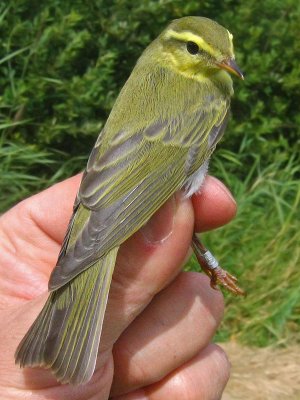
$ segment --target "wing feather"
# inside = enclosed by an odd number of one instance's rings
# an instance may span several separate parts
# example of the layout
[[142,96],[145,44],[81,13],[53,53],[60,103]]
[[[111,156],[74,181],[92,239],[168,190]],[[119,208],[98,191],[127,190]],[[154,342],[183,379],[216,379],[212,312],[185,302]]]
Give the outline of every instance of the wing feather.
[[[222,103],[204,107],[190,114],[178,115],[172,119],[156,121],[138,132],[130,134],[126,130],[116,133],[113,137],[109,146],[106,144],[107,132],[102,132],[92,152],[82,181],[77,200],[78,207],[75,211],[64,250],[61,254],[58,263],[51,276],[49,284],[50,290],[58,289],[87,268],[113,248],[118,246],[140,228],[173,193],[183,187],[189,176],[196,171],[211,154],[210,134],[215,131],[219,132],[229,108],[229,103],[225,98]],[[217,140],[215,132],[214,145]]]
[[[123,242],[142,226],[159,207],[171,196],[175,188],[181,188],[185,180],[184,166],[187,150],[177,148],[176,151],[172,151],[173,160],[167,167],[162,175],[160,167],[153,171],[129,192],[122,196],[111,205],[104,207],[99,210],[89,210],[89,216],[81,231],[76,237],[76,241],[73,240],[72,233],[69,242],[71,244],[52,273],[49,288],[54,291],[87,268],[113,248]],[[80,205],[78,212],[83,209],[87,210],[84,205]]]

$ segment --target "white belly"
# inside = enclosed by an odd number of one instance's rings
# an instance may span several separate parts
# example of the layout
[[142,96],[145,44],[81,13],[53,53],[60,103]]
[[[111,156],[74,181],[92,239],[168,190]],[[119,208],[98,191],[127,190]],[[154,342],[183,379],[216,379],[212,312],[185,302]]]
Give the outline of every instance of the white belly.
[[190,197],[195,193],[199,191],[202,185],[208,170],[209,160],[208,160],[203,163],[200,168],[191,175],[187,180],[184,185],[185,197]]

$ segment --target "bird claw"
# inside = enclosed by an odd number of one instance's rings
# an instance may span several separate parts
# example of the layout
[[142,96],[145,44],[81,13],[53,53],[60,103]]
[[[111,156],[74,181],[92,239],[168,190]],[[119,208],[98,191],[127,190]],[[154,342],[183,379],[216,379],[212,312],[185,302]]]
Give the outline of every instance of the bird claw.
[[244,296],[245,292],[237,285],[237,278],[229,273],[225,270],[220,267],[218,262],[212,254],[207,250],[199,239],[194,235],[193,237],[192,246],[195,254],[199,263],[203,270],[210,278],[210,285],[213,289],[217,290],[217,285],[222,286],[229,291],[234,294]]
[[210,281],[210,285],[213,289],[217,290],[217,285],[223,286],[225,288],[232,293],[238,295],[245,296],[245,292],[235,283],[238,281],[236,277],[232,275],[225,270],[220,267],[218,267],[212,270],[209,270]]

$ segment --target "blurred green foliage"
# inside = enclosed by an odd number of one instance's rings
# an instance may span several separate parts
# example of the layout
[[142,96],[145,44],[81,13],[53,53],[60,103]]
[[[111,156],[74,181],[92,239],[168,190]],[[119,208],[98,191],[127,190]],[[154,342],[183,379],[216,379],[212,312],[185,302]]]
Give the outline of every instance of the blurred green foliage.
[[292,337],[299,326],[300,294],[300,274],[296,267],[300,260],[297,245],[300,239],[297,224],[299,217],[300,105],[300,0],[277,1],[199,0],[142,0],[135,2],[128,0],[30,0],[10,0],[0,3],[0,174],[0,210],[4,210],[20,199],[84,168],[90,150],[113,105],[115,98],[145,46],[173,19],[187,15],[202,15],[216,20],[228,28],[234,35],[237,60],[246,77],[245,82],[235,81],[235,96],[232,103],[232,118],[225,137],[213,158],[211,171],[225,181],[237,198],[240,210],[236,219],[231,226],[208,235],[206,240],[223,261],[231,264],[250,293],[246,300],[238,301],[228,297],[227,302],[232,303],[219,337],[226,340],[231,335],[239,337],[247,343],[263,345]]
[[[61,176],[65,176],[84,167],[85,160],[97,136],[107,117],[117,95],[142,50],[172,19],[186,15],[202,15],[215,19],[230,29],[234,35],[237,58],[246,76],[245,83],[235,82],[236,92],[232,107],[233,117],[222,149],[231,149],[223,154],[229,169],[243,178],[247,173],[245,165],[251,165],[259,154],[262,168],[277,159],[286,163],[294,152],[299,152],[300,116],[299,112],[300,82],[300,30],[300,3],[296,0],[289,0],[283,3],[276,0],[258,1],[205,1],[165,0],[157,1],[143,0],[137,3],[127,0],[93,0],[86,2],[79,0],[12,0],[0,4],[0,34],[2,39],[0,46],[0,126],[2,134],[1,146],[24,145],[27,152],[32,154],[31,163],[22,158],[23,175],[35,175],[46,181],[67,161],[75,157],[71,170],[64,167]],[[19,195],[8,187],[6,194],[0,205],[3,209],[24,195],[23,190]],[[34,163],[34,156],[46,151],[49,162],[41,163],[39,155]],[[0,156],[4,157],[8,150],[4,149]],[[36,189],[41,188],[37,179]],[[30,190],[34,190],[34,185],[29,184]]]

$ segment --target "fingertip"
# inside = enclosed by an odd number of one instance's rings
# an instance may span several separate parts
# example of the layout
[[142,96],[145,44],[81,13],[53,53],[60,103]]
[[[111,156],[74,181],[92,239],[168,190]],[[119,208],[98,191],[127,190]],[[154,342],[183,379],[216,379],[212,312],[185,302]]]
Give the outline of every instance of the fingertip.
[[193,195],[192,200],[195,216],[195,231],[198,232],[204,231],[216,228],[224,225],[235,217],[237,210],[237,204],[231,193],[225,185],[215,177],[207,176],[204,184],[199,193]]

